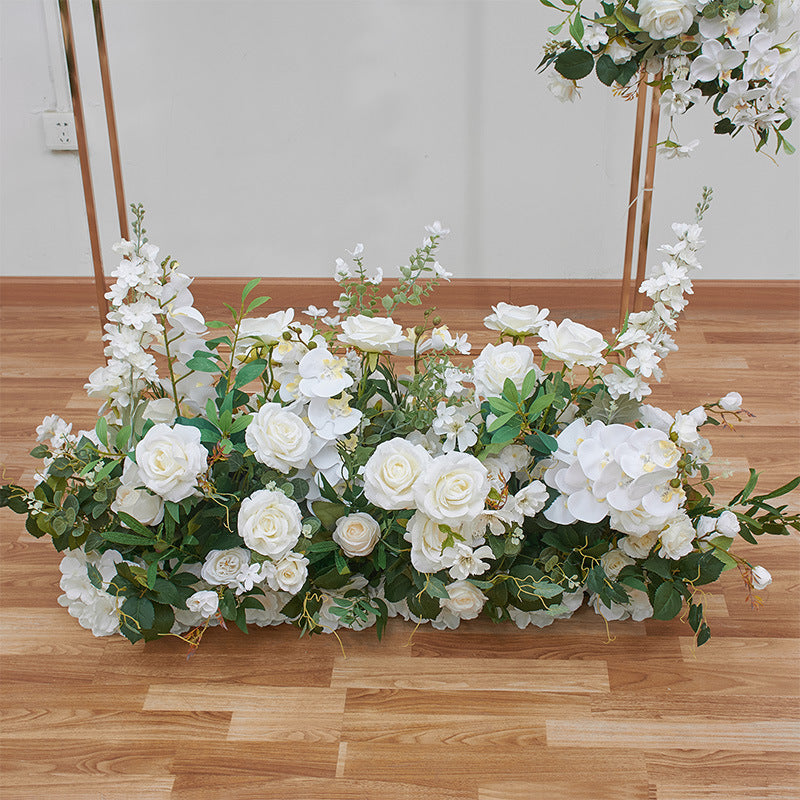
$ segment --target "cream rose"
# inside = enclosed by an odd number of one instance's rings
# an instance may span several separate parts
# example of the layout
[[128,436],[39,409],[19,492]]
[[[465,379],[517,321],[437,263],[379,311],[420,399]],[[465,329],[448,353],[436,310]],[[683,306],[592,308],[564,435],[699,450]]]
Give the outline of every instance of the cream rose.
[[256,413],[245,431],[245,442],[259,462],[285,473],[294,468],[301,469],[307,467],[311,452],[311,431],[302,419],[294,413],[284,409],[277,403],[266,403]]
[[145,486],[168,501],[178,502],[190,496],[195,492],[198,478],[207,468],[208,451],[200,442],[200,430],[192,426],[178,425],[171,427],[161,423],[153,426],[136,446],[136,460],[141,478]]
[[737,392],[730,392],[720,399],[719,404],[724,411],[733,412],[740,411],[742,404],[742,396]]
[[690,553],[693,548],[693,543],[696,533],[690,519],[685,515],[671,519],[659,535],[661,545],[659,556],[676,560]]
[[379,540],[381,533],[379,524],[369,514],[359,512],[339,518],[332,538],[342,549],[347,557],[362,557],[370,554]]
[[186,606],[189,611],[200,615],[205,619],[209,618],[215,615],[218,611],[219,599],[217,592],[209,590],[202,590],[195,593],[188,598],[186,602]]
[[681,0],[640,0],[637,9],[640,16],[639,26],[649,34],[652,39],[662,40],[672,38],[688,31],[694,20],[694,4],[685,2]]
[[402,438],[396,438],[379,444],[365,465],[363,473],[365,495],[370,502],[379,507],[388,510],[394,510],[414,507],[413,487],[417,479],[432,460],[431,456],[421,445],[413,444]]
[[201,571],[201,577],[208,583],[214,585],[224,585],[232,587],[238,586],[238,576],[246,569],[250,562],[250,554],[245,548],[231,548],[224,550],[212,550],[207,555]]
[[549,358],[563,362],[569,370],[578,365],[589,367],[596,366],[606,363],[602,354],[607,345],[600,333],[579,323],[574,322],[567,318],[557,325],[551,321],[545,323],[540,332],[541,341],[538,346],[542,353]]
[[128,514],[142,524],[149,526],[158,524],[163,520],[164,512],[164,500],[160,496],[152,494],[143,488],[135,488],[129,485],[121,484],[117,489],[115,499],[111,506],[111,510],[116,513],[123,512]]
[[617,579],[621,571],[624,567],[635,563],[634,559],[619,549],[612,549],[601,556],[600,563],[607,576],[613,580]]
[[445,586],[450,599],[440,599],[440,604],[443,609],[450,612],[460,619],[474,619],[479,615],[487,599],[483,592],[467,580],[459,580]]
[[271,589],[275,591],[284,591],[292,595],[297,594],[306,582],[307,574],[308,559],[296,552],[289,552],[284,557],[277,561],[267,573],[267,581]]
[[176,419],[177,414],[175,404],[171,398],[167,397],[151,400],[146,404],[143,416],[145,419],[149,419],[156,423],[163,423],[169,425],[173,425]]
[[483,511],[490,486],[488,473],[484,465],[476,458],[468,454],[453,452],[439,456],[432,460],[415,484],[414,489],[414,496],[417,508],[429,517],[437,522],[450,525],[468,520]]
[[238,517],[238,532],[249,548],[274,560],[280,559],[292,549],[299,539],[301,532],[301,513],[298,504],[279,491],[263,489],[257,491],[242,501]]
[[499,397],[502,393],[505,380],[510,379],[519,390],[522,386],[525,377],[534,367],[534,357],[533,352],[529,347],[522,345],[512,345],[509,341],[496,346],[488,343],[473,363],[473,374],[476,392],[481,397]]
[[540,309],[535,305],[518,306],[501,302],[496,306],[492,306],[494,313],[484,318],[484,325],[491,330],[496,330],[511,336],[524,336],[536,333],[544,323],[550,309]]
[[402,327],[389,318],[369,317],[361,315],[347,317],[341,324],[342,334],[338,337],[341,342],[354,347],[364,352],[394,352],[405,340]]
[[547,487],[541,481],[535,480],[528,485],[524,487],[514,496],[516,501],[517,507],[526,517],[533,517],[546,506],[549,497]]
[[431,519],[421,512],[417,511],[409,521],[404,537],[412,546],[410,556],[412,566],[420,573],[434,573],[451,565],[452,548],[443,549],[443,545],[448,535],[440,526],[438,522]]

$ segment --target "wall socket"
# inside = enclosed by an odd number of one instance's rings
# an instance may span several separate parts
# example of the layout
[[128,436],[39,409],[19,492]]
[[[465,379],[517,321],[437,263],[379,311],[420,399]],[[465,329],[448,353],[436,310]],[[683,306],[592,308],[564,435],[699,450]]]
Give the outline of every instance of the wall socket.
[[74,117],[71,112],[43,112],[42,116],[46,147],[51,150],[78,150],[78,145],[76,135]]

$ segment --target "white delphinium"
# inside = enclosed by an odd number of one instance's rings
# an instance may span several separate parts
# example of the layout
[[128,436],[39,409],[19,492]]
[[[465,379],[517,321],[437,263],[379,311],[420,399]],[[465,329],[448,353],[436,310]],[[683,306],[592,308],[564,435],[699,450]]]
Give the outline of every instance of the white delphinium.
[[663,261],[641,285],[640,291],[653,301],[652,310],[629,313],[626,326],[617,336],[610,349],[619,351],[631,348],[631,356],[627,359],[624,371],[616,365],[603,378],[610,395],[615,399],[626,396],[639,400],[651,393],[646,378],[662,379],[659,361],[678,348],[668,332],[676,327],[676,319],[687,303],[684,295],[693,291],[689,271],[693,269],[701,269],[696,253],[704,244],[701,239],[702,229],[698,224],[673,223],[672,229],[677,239],[676,243],[662,246],[658,249],[670,256],[669,260]]

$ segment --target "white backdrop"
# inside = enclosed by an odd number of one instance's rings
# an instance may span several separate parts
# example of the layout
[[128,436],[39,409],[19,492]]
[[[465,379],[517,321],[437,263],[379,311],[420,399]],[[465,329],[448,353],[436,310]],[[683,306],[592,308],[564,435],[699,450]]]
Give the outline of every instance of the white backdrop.
[[[532,278],[618,278],[623,247],[635,103],[616,98],[595,80],[584,79],[581,101],[563,105],[548,93],[544,76],[535,73],[548,26],[560,18],[534,0],[103,0],[127,197],[146,204],[150,237],[194,275],[328,276],[335,258],[357,241],[366,243],[368,262],[391,273],[421,238],[423,224],[439,218],[453,230],[440,260],[459,277]],[[51,24],[57,0],[0,0],[1,270],[6,275],[91,275],[91,264],[77,154],[46,150],[40,113],[63,104],[64,64]],[[691,160],[658,160],[651,244],[668,241],[670,221],[690,218],[702,184],[713,185],[716,199],[706,223],[705,277],[764,280],[800,277],[800,156],[778,156],[779,166],[754,151],[747,132],[734,139],[713,135],[711,109],[696,108],[678,122],[682,141],[703,140]],[[71,0],[107,272],[113,268],[112,244],[118,235],[90,0]]]

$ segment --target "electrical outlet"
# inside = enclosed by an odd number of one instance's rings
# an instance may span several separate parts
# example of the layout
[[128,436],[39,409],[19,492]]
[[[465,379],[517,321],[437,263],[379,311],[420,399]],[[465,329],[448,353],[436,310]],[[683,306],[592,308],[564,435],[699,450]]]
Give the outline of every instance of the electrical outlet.
[[42,116],[46,147],[51,150],[78,150],[73,113],[69,112],[43,112]]

